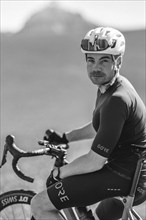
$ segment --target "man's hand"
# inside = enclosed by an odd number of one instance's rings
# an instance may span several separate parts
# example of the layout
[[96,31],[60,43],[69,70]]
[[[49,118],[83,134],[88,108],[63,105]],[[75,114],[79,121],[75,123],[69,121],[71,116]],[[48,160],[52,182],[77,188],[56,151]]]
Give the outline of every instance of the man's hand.
[[68,144],[68,141],[66,137],[65,133],[63,133],[62,137],[53,130],[48,129],[45,133],[44,140],[49,141],[49,143],[54,144]]

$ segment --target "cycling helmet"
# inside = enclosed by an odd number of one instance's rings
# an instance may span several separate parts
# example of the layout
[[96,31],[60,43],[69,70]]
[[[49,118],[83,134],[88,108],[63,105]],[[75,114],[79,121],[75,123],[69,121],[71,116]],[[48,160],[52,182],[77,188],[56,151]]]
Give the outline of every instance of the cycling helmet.
[[85,36],[83,40],[81,42],[81,51],[84,53],[97,53],[102,54],[100,53],[115,55],[123,55],[125,50],[125,39],[122,33],[119,31],[115,29],[108,27],[98,27],[98,28],[90,30]]

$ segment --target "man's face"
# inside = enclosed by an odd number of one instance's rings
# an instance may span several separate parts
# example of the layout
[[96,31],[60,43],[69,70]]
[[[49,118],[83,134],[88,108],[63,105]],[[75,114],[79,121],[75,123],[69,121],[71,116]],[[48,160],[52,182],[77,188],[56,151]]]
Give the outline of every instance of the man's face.
[[98,86],[103,85],[107,83],[114,77],[115,73],[115,63],[112,58],[112,55],[104,54],[95,54],[89,53],[91,54],[87,54],[87,60],[86,58],[87,65],[87,69],[88,75],[93,84],[98,85]]

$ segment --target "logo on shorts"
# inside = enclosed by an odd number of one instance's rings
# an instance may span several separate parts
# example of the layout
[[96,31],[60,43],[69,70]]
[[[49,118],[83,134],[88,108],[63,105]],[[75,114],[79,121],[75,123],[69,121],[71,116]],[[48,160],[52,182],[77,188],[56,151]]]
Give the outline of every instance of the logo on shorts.
[[61,181],[59,183],[58,181],[55,185],[55,187],[58,191],[58,196],[61,202],[65,202],[69,200],[68,195],[67,197],[66,192],[64,188],[63,189],[63,185]]
[[97,146],[98,150],[99,148],[102,152],[103,151],[106,153],[110,152],[109,151],[109,149],[99,144]]

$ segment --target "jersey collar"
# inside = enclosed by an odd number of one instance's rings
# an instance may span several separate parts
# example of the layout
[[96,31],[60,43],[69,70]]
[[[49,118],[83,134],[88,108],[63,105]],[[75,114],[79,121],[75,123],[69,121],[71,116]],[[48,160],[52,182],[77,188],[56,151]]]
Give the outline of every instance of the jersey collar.
[[99,91],[100,89],[101,94],[104,94],[110,86],[112,86],[119,75],[119,73],[118,71],[114,77],[113,77],[111,81],[106,84],[99,86],[98,87]]

